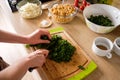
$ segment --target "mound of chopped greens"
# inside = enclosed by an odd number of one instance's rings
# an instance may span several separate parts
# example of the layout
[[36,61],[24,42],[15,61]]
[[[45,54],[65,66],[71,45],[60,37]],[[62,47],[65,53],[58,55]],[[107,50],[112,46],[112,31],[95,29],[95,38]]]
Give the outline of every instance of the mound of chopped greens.
[[[46,49],[50,51],[48,57],[48,58],[57,62],[69,62],[70,61],[73,54],[75,50],[75,47],[70,44],[67,40],[62,39],[62,37],[58,35],[53,35],[51,41],[50,39],[50,43],[48,44],[43,44],[29,45],[32,46],[39,48],[42,48]],[[44,37],[40,37],[43,39],[49,39],[45,36],[42,36]]]
[[92,15],[87,19],[94,23],[99,25],[106,26],[113,26],[112,21],[107,17],[102,15],[94,16]]

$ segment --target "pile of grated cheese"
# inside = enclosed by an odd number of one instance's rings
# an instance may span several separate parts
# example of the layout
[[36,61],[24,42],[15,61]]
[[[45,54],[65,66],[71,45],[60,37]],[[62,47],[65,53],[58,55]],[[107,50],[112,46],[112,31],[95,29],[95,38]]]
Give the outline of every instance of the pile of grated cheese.
[[34,18],[38,16],[42,13],[42,11],[39,5],[38,5],[34,3],[28,3],[30,2],[27,3],[20,8],[19,11],[22,17],[25,18]]

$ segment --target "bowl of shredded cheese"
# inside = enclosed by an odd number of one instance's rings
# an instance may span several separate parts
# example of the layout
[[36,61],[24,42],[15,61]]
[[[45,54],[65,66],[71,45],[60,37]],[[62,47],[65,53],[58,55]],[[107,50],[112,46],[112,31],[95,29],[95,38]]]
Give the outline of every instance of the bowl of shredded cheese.
[[24,0],[22,1],[17,4],[17,8],[19,12],[22,17],[28,19],[35,18],[41,15],[42,14],[41,3],[39,0]]

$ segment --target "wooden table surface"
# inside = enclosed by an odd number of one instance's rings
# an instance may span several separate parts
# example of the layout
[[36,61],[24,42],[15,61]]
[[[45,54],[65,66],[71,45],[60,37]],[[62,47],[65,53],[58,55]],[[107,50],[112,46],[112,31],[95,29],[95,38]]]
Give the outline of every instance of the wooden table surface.
[[[102,36],[108,38],[113,41],[118,37],[120,36],[120,26],[115,29],[115,30],[110,33],[106,34],[98,34],[90,30],[85,23],[82,13],[78,13],[76,17],[75,17],[73,21],[67,24],[58,24],[54,22],[50,28],[46,28],[44,29],[48,29],[59,26],[62,26],[65,30],[79,45],[93,61],[97,64],[98,68],[83,80],[120,80],[120,56],[116,55],[113,51],[112,53],[113,57],[110,59],[108,59],[104,57],[100,57],[94,54],[92,50],[91,49],[92,43],[95,38],[99,36]],[[47,10],[43,10],[43,14],[37,18],[36,19],[28,20],[22,18],[18,12],[12,13],[10,8],[7,2],[7,0],[0,0],[0,29],[4,29],[5,30],[14,32],[18,34],[26,35],[30,33],[39,28],[39,23],[44,19],[48,19],[47,15],[48,13],[48,11]],[[113,4],[111,5],[115,6],[120,9],[120,4],[119,0],[113,0]],[[34,80],[30,78],[32,77],[32,76],[29,72],[27,76],[24,80]],[[13,51],[11,51],[14,53],[17,53]],[[6,59],[9,58],[8,56]],[[73,0],[71,0],[72,3]],[[2,51],[1,48],[0,51]],[[4,45],[6,44],[1,44]],[[6,48],[5,46],[4,48]],[[16,57],[15,55],[14,57]]]

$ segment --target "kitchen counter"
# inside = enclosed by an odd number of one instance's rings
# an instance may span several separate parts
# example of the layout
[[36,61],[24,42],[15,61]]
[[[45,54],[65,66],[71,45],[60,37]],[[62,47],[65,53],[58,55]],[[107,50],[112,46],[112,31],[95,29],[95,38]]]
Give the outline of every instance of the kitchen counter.
[[[112,51],[113,57],[110,59],[108,59],[104,57],[100,57],[94,54],[92,50],[91,49],[92,43],[95,38],[99,36],[102,36],[108,38],[113,41],[118,37],[120,36],[120,26],[115,29],[115,30],[110,33],[106,34],[98,34],[93,32],[89,29],[85,23],[82,13],[78,13],[76,17],[75,17],[73,21],[67,24],[58,24],[54,22],[53,23],[51,27],[44,29],[48,29],[59,26],[62,26],[65,30],[79,45],[93,61],[97,64],[98,68],[83,80],[87,80],[120,80],[120,56],[117,55],[113,52]],[[18,12],[16,12],[12,13],[10,8],[7,2],[7,0],[0,0],[0,29],[8,30],[9,31],[19,34],[26,35],[30,33],[39,28],[40,28],[39,25],[40,21],[44,20],[42,19],[47,19],[48,12],[47,10],[43,10],[43,14],[37,18],[32,20],[27,20],[22,18]],[[14,61],[20,58],[19,56],[24,56],[22,51],[24,51],[23,49],[17,50],[19,49],[13,49],[18,47],[14,47],[16,46],[20,47],[22,45],[18,44],[10,44],[0,43],[0,45],[3,45],[2,47],[0,46],[0,53],[1,51],[0,55],[2,55],[6,60],[7,61],[12,64],[13,62]],[[39,77],[28,72],[23,79],[24,80],[38,80],[33,77]],[[115,6],[120,9],[120,4],[119,0],[113,0],[113,6]],[[28,52],[23,52],[26,53]],[[71,1],[72,3],[72,0]],[[9,50],[6,50],[7,49]],[[11,53],[13,54],[10,54]]]

